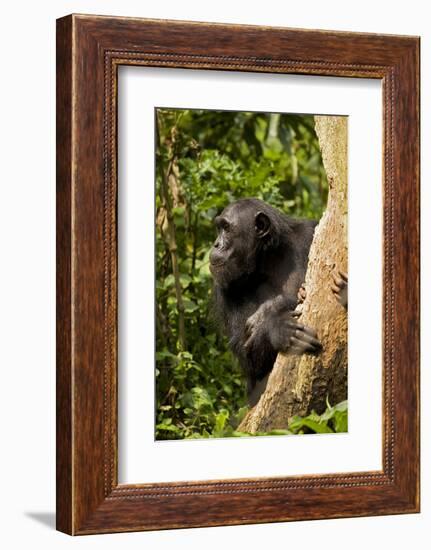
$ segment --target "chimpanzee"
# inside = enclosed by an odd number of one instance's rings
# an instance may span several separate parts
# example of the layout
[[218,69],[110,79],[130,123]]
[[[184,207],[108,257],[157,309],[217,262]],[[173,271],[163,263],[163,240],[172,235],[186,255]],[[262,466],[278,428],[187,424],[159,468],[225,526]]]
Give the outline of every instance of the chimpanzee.
[[[210,254],[210,269],[214,279],[214,300],[219,320],[224,326],[232,351],[237,355],[246,375],[250,405],[255,405],[264,389],[278,352],[282,351],[296,354],[320,352],[321,345],[314,330],[299,323],[295,311],[298,301],[298,292],[305,278],[309,251],[317,221],[292,219],[259,199],[245,198],[228,205],[215,220],[218,235]],[[347,284],[346,278],[346,285],[334,286],[333,291],[337,296]],[[335,285],[340,281],[334,279]]]

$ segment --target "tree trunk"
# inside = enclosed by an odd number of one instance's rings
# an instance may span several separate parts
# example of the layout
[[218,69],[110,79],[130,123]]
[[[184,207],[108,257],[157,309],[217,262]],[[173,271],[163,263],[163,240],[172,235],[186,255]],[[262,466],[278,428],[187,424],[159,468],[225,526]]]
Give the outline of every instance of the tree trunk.
[[320,413],[326,408],[326,398],[333,405],[347,398],[347,315],[345,310],[336,300],[331,290],[332,275],[340,271],[347,272],[347,117],[315,116],[315,124],[329,185],[329,191],[327,208],[316,230],[310,252],[305,284],[307,295],[302,307],[301,323],[315,329],[323,348],[318,356],[304,355],[299,357],[279,354],[269,378],[266,389],[256,406],[248,413],[238,429],[242,431],[252,433],[286,428],[293,415],[305,416],[313,410]]

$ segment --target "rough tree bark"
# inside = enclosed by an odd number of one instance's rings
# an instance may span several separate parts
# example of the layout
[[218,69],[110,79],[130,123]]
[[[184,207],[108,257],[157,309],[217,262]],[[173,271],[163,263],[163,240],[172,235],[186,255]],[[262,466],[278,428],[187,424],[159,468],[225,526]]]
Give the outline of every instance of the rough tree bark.
[[293,415],[305,416],[313,410],[319,413],[325,409],[327,397],[332,405],[347,398],[347,313],[336,300],[331,291],[332,275],[340,270],[347,273],[347,117],[315,116],[315,124],[329,185],[329,192],[327,208],[316,230],[310,252],[305,284],[307,295],[303,305],[300,322],[315,329],[322,344],[322,352],[317,356],[304,355],[300,357],[279,354],[268,381],[266,389],[256,406],[246,415],[238,430],[251,433],[286,428]]

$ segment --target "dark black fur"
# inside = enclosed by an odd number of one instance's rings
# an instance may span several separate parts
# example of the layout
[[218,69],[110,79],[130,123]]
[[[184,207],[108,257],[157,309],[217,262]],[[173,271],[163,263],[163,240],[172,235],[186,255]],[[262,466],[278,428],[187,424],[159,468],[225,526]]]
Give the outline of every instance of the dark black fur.
[[238,357],[247,377],[250,402],[254,404],[264,389],[267,377],[272,369],[278,351],[290,351],[294,353],[315,352],[321,348],[314,331],[299,324],[292,312],[296,308],[298,291],[305,278],[310,247],[317,222],[309,220],[299,220],[290,218],[261,200],[255,199],[241,199],[230,205],[215,220],[219,232],[210,254],[210,265],[214,280],[214,297],[219,320],[228,336],[231,348]]

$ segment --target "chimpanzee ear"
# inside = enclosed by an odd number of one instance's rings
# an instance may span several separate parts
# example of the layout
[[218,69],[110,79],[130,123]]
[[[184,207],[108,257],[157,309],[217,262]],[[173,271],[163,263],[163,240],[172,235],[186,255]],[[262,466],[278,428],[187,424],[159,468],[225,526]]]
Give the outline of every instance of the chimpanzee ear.
[[255,216],[255,228],[257,236],[260,238],[264,237],[270,233],[271,223],[269,217],[263,212],[259,211]]

